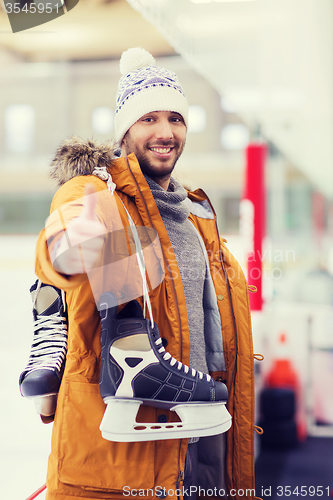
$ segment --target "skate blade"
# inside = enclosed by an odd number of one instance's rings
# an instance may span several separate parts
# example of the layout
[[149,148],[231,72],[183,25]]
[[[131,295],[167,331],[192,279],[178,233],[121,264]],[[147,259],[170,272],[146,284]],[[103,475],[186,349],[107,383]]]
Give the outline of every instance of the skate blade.
[[182,422],[158,423],[137,423],[135,419],[140,406],[141,402],[136,400],[116,399],[113,398],[106,401],[107,405],[100,427],[103,438],[110,441],[119,442],[136,442],[209,436],[223,433],[230,429],[232,421],[231,416],[226,408],[225,403],[209,403],[205,404],[201,403],[181,404],[173,406],[170,411],[175,411],[180,418]]
[[57,394],[46,394],[48,395],[30,397],[29,399],[33,399],[35,404],[36,411],[38,414],[46,417],[54,415],[56,410],[57,400]]

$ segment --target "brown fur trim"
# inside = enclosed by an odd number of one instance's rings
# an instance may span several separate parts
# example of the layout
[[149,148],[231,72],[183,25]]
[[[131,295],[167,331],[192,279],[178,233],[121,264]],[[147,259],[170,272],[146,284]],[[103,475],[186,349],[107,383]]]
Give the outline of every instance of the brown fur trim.
[[80,176],[91,175],[96,167],[101,167],[110,165],[115,156],[115,152],[117,148],[114,143],[110,141],[103,143],[99,143],[92,140],[84,140],[78,137],[72,137],[63,141],[58,148],[52,161],[51,166],[50,176],[54,179],[61,185],[76,176]]

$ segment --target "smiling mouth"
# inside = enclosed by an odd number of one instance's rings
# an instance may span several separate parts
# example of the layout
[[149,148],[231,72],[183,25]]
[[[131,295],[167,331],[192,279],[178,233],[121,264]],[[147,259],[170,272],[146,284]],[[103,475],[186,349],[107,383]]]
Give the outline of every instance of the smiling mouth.
[[166,154],[170,153],[173,148],[171,147],[151,147],[153,148],[148,148],[152,151],[159,154]]

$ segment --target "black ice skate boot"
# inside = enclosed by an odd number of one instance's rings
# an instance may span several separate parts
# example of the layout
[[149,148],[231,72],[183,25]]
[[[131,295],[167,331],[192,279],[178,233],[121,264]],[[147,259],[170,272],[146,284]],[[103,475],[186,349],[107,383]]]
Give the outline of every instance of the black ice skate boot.
[[34,399],[37,412],[43,417],[48,417],[54,415],[56,407],[57,397],[64,370],[67,350],[67,318],[65,297],[63,292],[57,288],[44,284],[37,280],[30,290],[33,302],[34,334],[29,360],[25,370],[20,374],[19,383],[22,396]]
[[[109,292],[101,296],[100,306],[101,322],[102,361],[100,377],[100,392],[107,406],[100,428],[103,437],[111,441],[130,442],[205,436],[218,434],[227,431],[231,425],[231,417],[226,408],[228,394],[225,384],[213,380],[210,376],[192,369],[173,358],[164,348],[156,322],[152,328],[151,321],[144,319],[140,304],[136,301],[130,302],[121,312],[121,317],[116,317],[117,305],[114,295]],[[141,404],[176,411],[182,422],[164,423],[136,423],[136,416]]]

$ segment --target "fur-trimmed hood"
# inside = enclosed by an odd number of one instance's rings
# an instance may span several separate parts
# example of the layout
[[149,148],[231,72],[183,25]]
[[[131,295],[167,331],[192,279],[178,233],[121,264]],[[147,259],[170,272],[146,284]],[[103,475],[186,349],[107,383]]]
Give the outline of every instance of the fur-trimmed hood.
[[92,175],[96,167],[104,167],[109,165],[114,159],[118,157],[116,153],[118,147],[114,142],[110,141],[102,143],[92,140],[84,140],[78,137],[72,137],[63,141],[58,148],[51,163],[51,167],[50,176],[57,181],[60,186],[76,176]]

